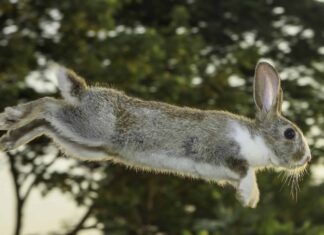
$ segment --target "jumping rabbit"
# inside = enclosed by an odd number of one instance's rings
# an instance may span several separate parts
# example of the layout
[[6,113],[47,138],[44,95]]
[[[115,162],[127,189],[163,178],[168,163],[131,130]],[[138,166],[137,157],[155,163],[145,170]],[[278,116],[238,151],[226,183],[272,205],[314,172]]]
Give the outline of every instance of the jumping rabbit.
[[47,97],[13,107],[7,107],[4,112],[0,114],[0,129],[7,132],[0,138],[0,148],[6,152],[29,142],[38,136],[45,135],[51,138],[67,155],[84,160],[96,160],[100,161],[111,160],[136,168],[153,170],[159,172],[167,172],[217,182],[226,182],[232,184],[237,190],[237,195],[243,206],[255,208],[259,200],[259,192],[255,173],[256,169],[267,167],[279,167],[287,169],[295,169],[304,168],[311,159],[310,149],[300,129],[294,124],[281,115],[281,108],[283,95],[280,83],[280,79],[275,69],[268,62],[262,61],[257,64],[254,79],[254,99],[257,109],[255,120],[224,111],[212,110],[202,110],[175,106],[153,101],[145,101],[128,96],[121,92],[114,89],[99,87],[89,87],[84,80],[72,71],[60,67],[57,73],[58,85],[64,100]]

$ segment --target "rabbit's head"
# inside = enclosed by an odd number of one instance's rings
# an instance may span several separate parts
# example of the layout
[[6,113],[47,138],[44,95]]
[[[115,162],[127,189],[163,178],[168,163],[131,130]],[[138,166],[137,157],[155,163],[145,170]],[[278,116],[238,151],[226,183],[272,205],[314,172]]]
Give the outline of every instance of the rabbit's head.
[[305,138],[301,130],[293,123],[285,118],[281,113],[283,94],[280,84],[280,79],[274,67],[264,61],[257,63],[254,80],[254,99],[257,107],[256,122],[259,130],[274,154],[270,159],[271,163],[275,165],[290,169],[294,169],[304,167],[311,159],[311,155],[309,147]]

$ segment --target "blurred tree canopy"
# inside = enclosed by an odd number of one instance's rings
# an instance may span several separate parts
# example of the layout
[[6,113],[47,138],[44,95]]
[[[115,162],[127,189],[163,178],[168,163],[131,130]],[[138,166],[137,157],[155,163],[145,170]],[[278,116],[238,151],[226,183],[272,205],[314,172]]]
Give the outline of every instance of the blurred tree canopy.
[[[295,2],[284,0],[216,0],[73,0],[2,0],[0,4],[0,108],[47,95],[53,95],[53,90],[38,90],[35,83],[51,84],[50,66],[55,62],[75,70],[92,84],[106,84],[125,91],[129,94],[143,98],[206,109],[224,109],[252,117],[255,111],[252,96],[252,78],[256,62],[261,58],[269,58],[275,63],[281,75],[285,98],[285,114],[300,125],[307,135],[314,158],[312,165],[322,164],[324,139],[321,130],[324,124],[323,88],[324,66],[323,58],[324,52],[324,3],[312,0],[302,0]],[[40,188],[45,195],[53,189],[59,189],[75,200],[80,205],[89,208],[78,224],[65,228],[57,228],[63,234],[75,234],[84,229],[98,229],[104,234],[122,235],[127,234],[180,234],[184,235],[231,234],[261,234],[265,235],[286,234],[324,234],[324,182],[316,183],[311,174],[306,175],[302,183],[298,201],[292,200],[289,184],[284,185],[276,172],[262,172],[258,177],[261,193],[261,202],[256,210],[242,208],[235,198],[233,189],[204,182],[178,178],[174,176],[137,172],[107,163],[86,163],[58,157],[46,138],[41,138],[30,145],[6,155],[15,184],[17,205],[16,235],[23,234],[23,205],[33,188]],[[54,167],[57,162],[66,165],[66,170],[60,171]]]

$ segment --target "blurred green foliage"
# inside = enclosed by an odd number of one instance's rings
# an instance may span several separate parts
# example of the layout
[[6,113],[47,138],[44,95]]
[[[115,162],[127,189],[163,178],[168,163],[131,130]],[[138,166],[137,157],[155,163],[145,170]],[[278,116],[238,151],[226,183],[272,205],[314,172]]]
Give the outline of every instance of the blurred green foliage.
[[[256,62],[261,58],[271,58],[281,73],[288,117],[297,122],[306,133],[312,149],[314,160],[312,165],[321,164],[323,142],[324,110],[323,102],[324,64],[323,60],[324,50],[324,3],[311,0],[290,1],[286,0],[244,0],[87,0],[83,1],[69,0],[2,0],[0,4],[0,108],[45,95],[26,85],[25,77],[34,71],[39,71],[40,79],[47,80],[46,71],[53,61],[75,70],[93,84],[105,84],[123,90],[128,94],[143,98],[206,109],[223,109],[253,117],[255,111],[252,96],[252,78]],[[180,234],[184,235],[253,234],[271,235],[288,234],[324,235],[324,183],[314,184],[309,173],[303,180],[297,202],[291,197],[289,184],[284,185],[278,173],[268,171],[260,173],[258,179],[261,192],[261,202],[256,210],[242,208],[235,198],[233,189],[227,187],[223,188],[206,182],[180,178],[172,176],[132,171],[109,163],[84,163],[76,161],[69,162],[69,171],[48,170],[53,163],[43,160],[49,141],[43,138],[14,153],[10,162],[18,170],[21,183],[30,176],[33,180],[33,186],[40,188],[45,195],[53,189],[59,189],[71,197],[80,205],[90,207],[89,216],[95,218],[95,224],[81,224],[76,231],[94,227],[106,234],[120,235],[127,234]],[[82,174],[73,173],[75,169],[81,169]],[[67,161],[64,157],[54,161]]]

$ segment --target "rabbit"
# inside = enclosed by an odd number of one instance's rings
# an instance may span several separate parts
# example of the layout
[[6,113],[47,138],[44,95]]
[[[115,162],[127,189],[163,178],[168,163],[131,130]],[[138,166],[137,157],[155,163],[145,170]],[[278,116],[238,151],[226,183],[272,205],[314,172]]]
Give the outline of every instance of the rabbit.
[[101,87],[90,87],[86,84],[85,80],[72,71],[62,67],[57,68],[58,87],[64,99],[57,99],[46,97],[13,107],[7,107],[0,115],[0,129],[7,132],[0,138],[0,149],[7,151],[14,149],[42,135],[50,137],[66,155],[83,160],[105,161],[109,160],[139,169],[170,173],[220,183],[228,183],[235,187],[237,197],[244,207],[255,208],[259,200],[259,191],[256,179],[256,170],[269,167],[289,170],[304,168],[311,159],[311,151],[301,130],[294,124],[281,115],[281,110],[283,95],[278,74],[274,67],[266,61],[259,61],[256,66],[254,80],[254,99],[257,111],[254,120],[225,111],[211,110],[202,110],[185,107],[179,107],[155,101],[146,101],[128,96],[121,92],[114,89]]

